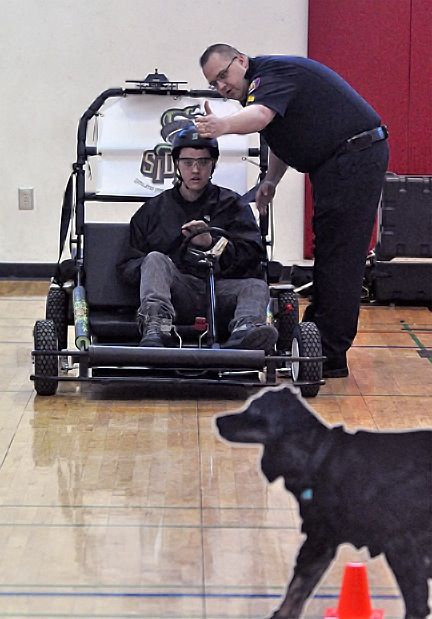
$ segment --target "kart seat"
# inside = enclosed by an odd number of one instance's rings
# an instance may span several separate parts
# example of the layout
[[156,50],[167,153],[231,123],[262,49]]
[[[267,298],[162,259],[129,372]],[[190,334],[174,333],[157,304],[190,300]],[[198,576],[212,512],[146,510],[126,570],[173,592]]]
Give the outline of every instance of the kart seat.
[[128,341],[135,342],[140,338],[136,322],[136,311],[139,306],[139,290],[127,284],[121,277],[117,269],[117,264],[128,241],[129,235],[129,223],[96,223],[85,223],[84,232],[85,245],[84,250],[84,266],[86,295],[89,308],[89,319],[91,334],[100,341],[124,342]]
[[[118,271],[117,266],[129,241],[129,223],[101,223],[87,222],[84,227],[84,266],[86,295],[89,309],[89,321],[91,334],[97,343],[128,343],[136,345],[140,338],[136,318],[136,313],[140,303],[138,287],[133,286],[124,281]],[[193,325],[175,325],[184,340],[197,343],[199,334]],[[224,340],[228,335],[226,317],[221,316],[218,322],[218,328]],[[192,323],[195,317],[191,317]]]

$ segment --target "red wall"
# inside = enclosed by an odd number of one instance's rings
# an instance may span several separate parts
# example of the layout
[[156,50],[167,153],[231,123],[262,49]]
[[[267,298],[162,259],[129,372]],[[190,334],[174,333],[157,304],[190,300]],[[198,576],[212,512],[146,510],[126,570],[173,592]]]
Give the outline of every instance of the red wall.
[[[368,100],[382,117],[382,122],[388,126],[390,135],[390,157],[389,170],[402,174],[432,174],[432,19],[431,0],[309,0],[308,55],[336,70]],[[312,202],[309,182],[307,180],[305,207],[305,257],[312,258]]]
[[428,0],[412,0],[411,29],[410,83],[408,134],[408,173],[419,174],[432,174],[432,3]]

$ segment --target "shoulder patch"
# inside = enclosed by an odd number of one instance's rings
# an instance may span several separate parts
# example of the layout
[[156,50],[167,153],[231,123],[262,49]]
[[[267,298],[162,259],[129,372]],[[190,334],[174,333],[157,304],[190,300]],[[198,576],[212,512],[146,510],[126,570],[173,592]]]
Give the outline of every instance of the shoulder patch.
[[252,93],[253,91],[257,89],[260,84],[260,77],[257,77],[257,78],[253,80],[249,86],[248,90],[248,94]]

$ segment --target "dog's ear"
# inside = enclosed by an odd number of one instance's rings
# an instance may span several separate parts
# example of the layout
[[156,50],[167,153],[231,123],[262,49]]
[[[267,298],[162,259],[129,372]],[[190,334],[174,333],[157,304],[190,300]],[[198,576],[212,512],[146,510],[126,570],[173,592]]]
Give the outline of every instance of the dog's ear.
[[301,431],[311,426],[317,421],[314,413],[305,402],[301,396],[299,390],[290,385],[285,385],[281,387],[271,388],[262,390],[257,396],[250,401],[249,410],[249,414],[259,417],[264,416],[273,427],[275,432],[282,433],[289,433]]
[[279,439],[282,434],[286,435],[301,432],[309,432],[311,428],[320,422],[317,418],[315,413],[309,406],[301,396],[300,391],[291,385],[284,385],[275,388],[265,389],[249,402],[248,414],[256,418],[260,418],[262,423],[264,417],[267,427],[267,435],[268,441],[274,441]]

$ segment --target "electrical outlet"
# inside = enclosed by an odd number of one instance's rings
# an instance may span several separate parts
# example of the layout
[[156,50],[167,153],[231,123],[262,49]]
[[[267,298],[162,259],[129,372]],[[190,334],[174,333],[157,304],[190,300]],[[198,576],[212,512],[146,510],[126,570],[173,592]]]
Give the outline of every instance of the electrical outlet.
[[18,188],[18,206],[19,210],[34,210],[34,188]]

